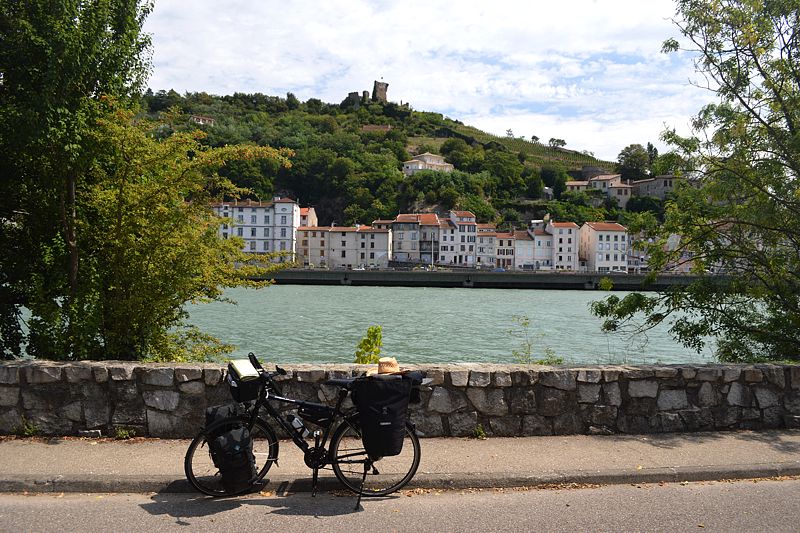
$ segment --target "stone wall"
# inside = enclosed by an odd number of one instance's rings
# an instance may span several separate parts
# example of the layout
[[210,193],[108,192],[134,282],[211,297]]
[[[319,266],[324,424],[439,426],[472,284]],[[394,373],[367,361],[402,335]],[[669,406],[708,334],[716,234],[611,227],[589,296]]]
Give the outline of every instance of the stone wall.
[[[422,402],[412,406],[411,419],[425,436],[470,436],[479,424],[488,435],[500,436],[593,433],[638,433],[800,427],[800,366],[766,365],[595,366],[582,368],[558,368],[534,366],[461,364],[442,366],[418,366],[431,381],[422,391]],[[70,435],[82,430],[99,430],[106,435],[114,435],[117,428],[132,429],[137,435],[169,438],[190,437],[202,426],[205,407],[231,401],[220,365],[170,365],[111,362],[94,363],[0,362],[0,433],[12,433],[26,423],[43,434]],[[353,365],[286,365],[289,375],[281,378],[279,386],[283,395],[314,401],[334,402],[337,389],[323,383],[325,379],[359,374],[365,367]]]

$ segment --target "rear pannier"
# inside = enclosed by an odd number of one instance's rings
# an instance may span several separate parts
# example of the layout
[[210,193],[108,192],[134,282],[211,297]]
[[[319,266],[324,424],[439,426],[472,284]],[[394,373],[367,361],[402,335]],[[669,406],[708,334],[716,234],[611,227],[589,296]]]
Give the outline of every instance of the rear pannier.
[[354,401],[359,411],[359,422],[361,427],[363,444],[368,455],[375,460],[380,457],[398,455],[402,451],[408,407],[413,380],[400,375],[375,375],[356,380],[353,385]]

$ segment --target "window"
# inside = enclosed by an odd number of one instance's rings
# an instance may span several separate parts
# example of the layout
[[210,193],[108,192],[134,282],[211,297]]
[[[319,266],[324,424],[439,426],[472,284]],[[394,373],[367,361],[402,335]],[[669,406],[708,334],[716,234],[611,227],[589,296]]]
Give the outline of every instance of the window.
[[321,258],[325,257],[325,251],[323,250],[320,251],[320,256]]
[[243,208],[242,207],[238,207],[238,212],[243,212]]
[[283,215],[281,217],[281,223],[282,225],[286,224],[286,217],[287,216]]
[[325,240],[323,239],[321,239],[320,244],[320,246],[325,246]]
[[344,247],[346,247],[346,241],[344,240],[341,241],[341,246]]
[[252,237],[256,237],[256,234],[257,228],[253,227],[252,229],[251,227],[250,236]]
[[253,224],[257,224],[257,216],[255,215],[251,215],[251,218],[250,223]]
[[265,215],[264,218],[264,224],[269,224],[270,222],[270,217],[269,215]]
[[346,251],[344,250],[341,251],[341,256],[342,258],[346,258]]
[[223,233],[222,236],[223,239],[227,239],[228,237],[228,233]]
[[283,241],[281,241],[280,244],[280,250],[282,251],[286,250],[286,243]]
[[370,252],[370,259],[374,259],[374,252]]
[[254,241],[250,241],[249,244],[249,250],[251,251],[255,251],[256,249],[256,242]]
[[242,237],[243,235],[243,228],[239,227],[238,229],[237,227],[237,236]]
[[366,243],[365,242],[361,242],[360,245],[360,246],[362,249],[365,248]]
[[373,242],[370,243],[370,248],[374,249],[375,245],[375,243]]
[[360,259],[363,259],[361,260],[365,259],[365,254],[366,253],[362,252],[360,254]]
[[238,215],[237,217],[237,221],[238,223],[242,223],[244,222],[244,218],[243,215]]
[[614,239],[612,239],[616,242],[618,241],[619,237],[618,235],[614,235]]
[[268,241],[263,241],[263,249],[264,251],[268,251],[269,247],[269,245]]
[[403,232],[399,232],[398,235],[398,240],[404,240],[404,234]]
[[280,237],[285,238],[286,236],[286,228],[281,228]]
[[228,224],[223,224],[222,227],[222,229],[227,230],[228,228]]
[[467,241],[465,241],[465,236],[463,235],[461,235],[461,241],[462,243]]

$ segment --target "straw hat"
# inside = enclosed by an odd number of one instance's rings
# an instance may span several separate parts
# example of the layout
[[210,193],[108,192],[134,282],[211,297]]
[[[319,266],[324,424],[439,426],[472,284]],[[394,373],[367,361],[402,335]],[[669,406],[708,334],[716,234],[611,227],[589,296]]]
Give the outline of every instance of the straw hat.
[[379,359],[378,369],[372,368],[367,371],[367,375],[384,374],[394,374],[401,373],[401,369],[395,357],[383,357]]

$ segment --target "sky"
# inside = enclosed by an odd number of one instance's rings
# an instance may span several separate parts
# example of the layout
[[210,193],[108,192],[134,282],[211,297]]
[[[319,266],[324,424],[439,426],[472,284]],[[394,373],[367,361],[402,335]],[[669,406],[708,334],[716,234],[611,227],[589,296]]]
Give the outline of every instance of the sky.
[[500,136],[511,130],[516,137],[566,140],[567,148],[591,152],[601,159],[614,161],[625,145],[652,142],[662,153],[666,148],[659,138],[665,127],[688,133],[690,118],[714,98],[712,94],[689,83],[696,77],[690,53],[662,54],[663,40],[680,36],[672,21],[676,10],[672,0],[447,1],[433,0],[190,0],[158,0],[144,27],[153,40],[153,68],[149,88],[224,95],[239,92],[284,96],[290,91],[303,101],[312,98],[339,104],[351,91],[372,90],[374,80],[387,81],[389,101],[409,103],[414,110],[436,112]]

